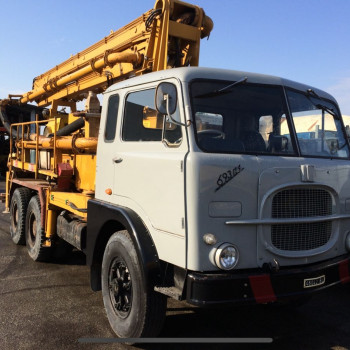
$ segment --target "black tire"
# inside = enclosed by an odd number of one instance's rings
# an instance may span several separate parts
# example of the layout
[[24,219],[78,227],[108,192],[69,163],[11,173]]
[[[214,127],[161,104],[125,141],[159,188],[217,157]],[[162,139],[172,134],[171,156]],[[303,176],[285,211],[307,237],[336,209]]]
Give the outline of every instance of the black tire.
[[26,231],[25,229],[26,244],[29,256],[35,261],[45,261],[49,260],[51,253],[51,247],[44,247],[43,245],[46,239],[44,230],[41,224],[41,207],[39,197],[36,195],[31,198],[28,205],[26,217]]
[[147,288],[138,256],[133,243],[127,231],[118,231],[112,235],[108,242],[104,253],[102,265],[102,292],[104,304],[109,321],[112,328],[118,337],[123,338],[155,337],[160,333],[165,319],[166,307],[166,297],[163,295],[154,291],[151,284]]
[[13,242],[17,245],[25,245],[25,225],[26,213],[28,205],[31,195],[31,190],[27,188],[22,187],[16,189],[13,194],[11,199],[10,206],[10,234]]

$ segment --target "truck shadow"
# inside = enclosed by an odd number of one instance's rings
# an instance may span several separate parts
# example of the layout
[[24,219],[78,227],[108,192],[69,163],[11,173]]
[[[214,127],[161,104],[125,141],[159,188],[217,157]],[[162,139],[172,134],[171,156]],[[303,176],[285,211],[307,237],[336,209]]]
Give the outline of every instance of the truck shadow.
[[80,266],[82,265],[86,265],[86,257],[84,253],[76,249],[74,249],[74,250],[68,253],[63,256],[53,256],[49,262],[49,263],[63,265],[76,265]]
[[[186,343],[176,344],[153,344],[137,345],[138,348],[147,349],[189,349],[271,349],[330,349],[334,348],[347,349],[350,343],[350,335],[342,320],[347,317],[350,306],[349,291],[350,293],[350,285],[335,287],[332,291],[318,294],[304,304],[297,307],[293,305],[259,305],[253,306],[207,309],[202,309],[190,306],[185,303],[175,303],[169,300],[165,325],[160,337],[165,338],[183,339]],[[329,317],[330,312],[335,317]],[[259,339],[263,340],[260,344]]]

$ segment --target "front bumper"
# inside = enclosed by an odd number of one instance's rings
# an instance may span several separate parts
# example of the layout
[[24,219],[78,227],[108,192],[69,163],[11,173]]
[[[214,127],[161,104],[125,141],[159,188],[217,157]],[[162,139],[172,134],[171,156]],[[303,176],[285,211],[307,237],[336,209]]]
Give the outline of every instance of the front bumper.
[[303,296],[310,295],[316,292],[340,283],[345,283],[350,282],[350,255],[345,255],[332,260],[316,264],[288,269],[282,269],[277,272],[266,273],[261,270],[250,270],[247,272],[238,271],[231,273],[209,273],[189,272],[187,278],[186,299],[189,303],[200,306],[226,304],[243,304],[266,303],[295,299]]

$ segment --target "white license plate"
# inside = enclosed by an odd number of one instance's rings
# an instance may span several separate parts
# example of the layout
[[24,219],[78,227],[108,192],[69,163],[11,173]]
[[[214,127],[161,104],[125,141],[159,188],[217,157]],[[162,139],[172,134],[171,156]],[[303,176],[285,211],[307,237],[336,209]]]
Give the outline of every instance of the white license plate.
[[319,286],[324,284],[326,280],[325,275],[314,278],[304,279],[304,288],[309,288]]

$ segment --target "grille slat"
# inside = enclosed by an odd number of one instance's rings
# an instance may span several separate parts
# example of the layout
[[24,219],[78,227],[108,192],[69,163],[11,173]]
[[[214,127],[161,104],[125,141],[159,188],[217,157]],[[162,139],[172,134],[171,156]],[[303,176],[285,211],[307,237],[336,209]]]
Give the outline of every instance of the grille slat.
[[[302,218],[320,216],[327,216],[332,215],[332,198],[329,192],[322,189],[308,188],[294,188],[281,191],[274,196],[272,204],[272,217],[281,219],[286,218]],[[326,220],[321,222],[288,224],[274,224],[271,228],[271,240],[273,245],[280,250],[293,251],[301,251],[314,249],[323,246],[329,241],[332,230],[332,226],[331,222]]]

